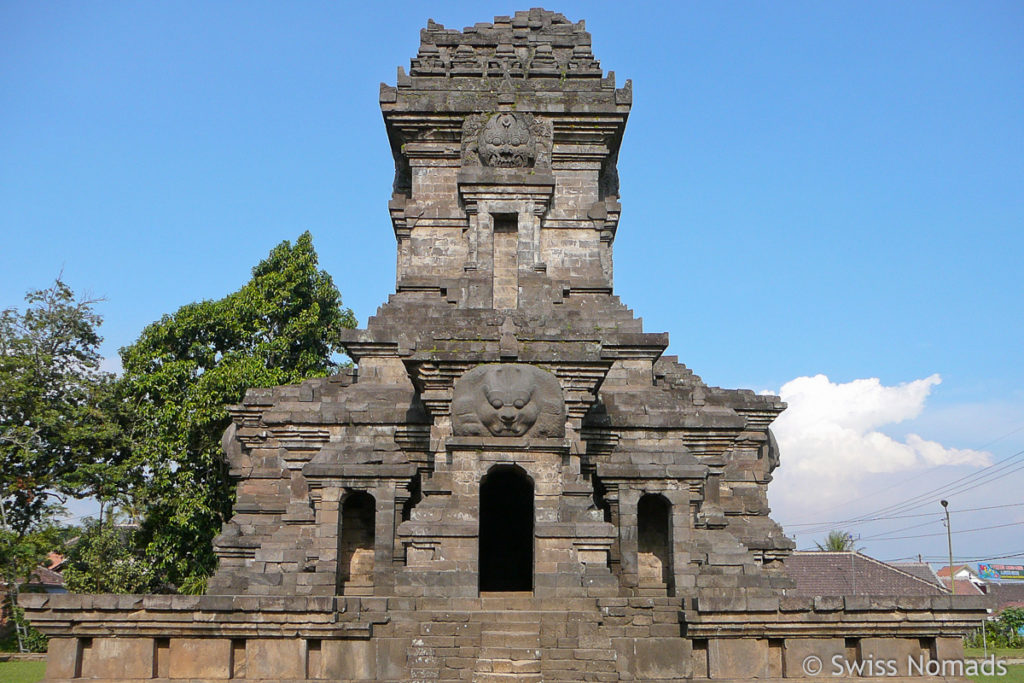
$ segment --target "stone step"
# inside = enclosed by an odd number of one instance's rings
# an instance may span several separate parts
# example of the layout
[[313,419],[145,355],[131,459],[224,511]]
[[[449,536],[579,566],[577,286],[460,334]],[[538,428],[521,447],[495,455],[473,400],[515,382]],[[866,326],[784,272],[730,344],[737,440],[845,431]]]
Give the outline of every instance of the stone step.
[[526,648],[499,646],[481,646],[478,650],[478,660],[492,660],[496,659],[522,661],[540,660],[541,656],[541,649],[539,646]]
[[492,673],[481,672],[474,673],[472,679],[473,683],[543,683],[543,676],[539,673]]
[[581,611],[597,608],[597,598],[591,597],[543,598],[523,593],[488,593],[480,597],[470,598],[417,598],[417,610],[428,610],[493,611],[522,610],[545,611]]
[[530,633],[535,635],[539,635],[541,628],[541,621],[539,620],[484,622],[481,625],[481,633]]
[[517,674],[530,674],[541,673],[541,664],[540,660],[518,660],[493,659],[489,660],[478,660],[475,672],[484,673]]
[[539,632],[527,633],[514,633],[491,631],[482,631],[480,641],[482,647],[534,648],[540,648],[540,636]]

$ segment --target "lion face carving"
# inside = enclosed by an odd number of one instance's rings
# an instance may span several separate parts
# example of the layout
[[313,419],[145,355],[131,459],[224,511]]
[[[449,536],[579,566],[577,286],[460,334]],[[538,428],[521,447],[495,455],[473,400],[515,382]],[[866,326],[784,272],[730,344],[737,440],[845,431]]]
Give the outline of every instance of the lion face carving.
[[530,433],[540,436],[564,436],[565,413],[560,384],[553,374],[533,366],[521,364],[494,364],[479,366],[469,371],[455,383],[452,409],[454,434],[464,436],[523,436]]

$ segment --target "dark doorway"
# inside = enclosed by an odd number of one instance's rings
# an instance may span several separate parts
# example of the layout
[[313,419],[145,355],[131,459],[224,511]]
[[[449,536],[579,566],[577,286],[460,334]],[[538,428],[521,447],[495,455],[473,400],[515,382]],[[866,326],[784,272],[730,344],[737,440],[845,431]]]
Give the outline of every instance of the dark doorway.
[[533,482],[523,470],[514,466],[496,466],[482,479],[480,489],[479,561],[480,573],[479,591],[532,591],[534,534]]
[[672,540],[671,536],[670,517],[671,505],[667,499],[657,494],[646,494],[640,498],[638,506],[638,578],[640,587],[665,588],[668,594],[672,593],[673,574],[671,556]]
[[339,556],[339,593],[345,595],[373,595],[373,585],[375,530],[375,500],[368,492],[353,492],[344,499],[339,520],[341,525]]

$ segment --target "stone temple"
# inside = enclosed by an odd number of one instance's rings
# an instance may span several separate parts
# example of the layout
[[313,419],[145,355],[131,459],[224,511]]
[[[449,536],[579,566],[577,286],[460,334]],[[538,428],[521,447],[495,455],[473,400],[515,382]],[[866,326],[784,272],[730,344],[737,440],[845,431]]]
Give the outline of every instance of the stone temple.
[[234,515],[215,542],[220,564],[205,596],[25,595],[23,605],[51,642],[48,679],[146,680],[525,681],[737,680],[805,677],[804,659],[897,660],[901,677],[912,674],[906,659],[943,660],[962,656],[959,637],[984,614],[981,604],[966,597],[793,596],[785,562],[794,545],[769,516],[766,491],[780,456],[768,426],[785,407],[777,397],[711,387],[665,351],[667,334],[644,332],[640,319],[612,293],[612,249],[621,214],[616,162],[632,100],[630,81],[622,85],[595,60],[584,24],[535,8],[457,31],[429,22],[411,66],[379,95],[396,171],[389,211],[397,243],[397,290],[361,330],[351,331],[345,341],[357,367],[333,377],[249,392],[224,437],[224,450],[238,484]]

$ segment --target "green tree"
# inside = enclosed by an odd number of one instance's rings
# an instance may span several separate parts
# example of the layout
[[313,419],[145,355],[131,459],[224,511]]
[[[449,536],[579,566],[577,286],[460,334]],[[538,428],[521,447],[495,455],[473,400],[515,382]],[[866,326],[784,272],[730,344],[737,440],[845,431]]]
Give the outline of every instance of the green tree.
[[1024,608],[1016,607],[1008,607],[1001,612],[997,621],[998,627],[1008,647],[1019,647],[1024,646]]
[[144,463],[147,474],[142,503],[146,515],[139,537],[158,578],[183,592],[201,592],[216,564],[211,541],[230,514],[234,494],[219,441],[230,420],[225,406],[239,403],[248,388],[280,385],[336,373],[341,329],[355,327],[354,314],[341,306],[341,297],[330,276],[320,269],[309,232],[300,236],[294,245],[283,241],[252,272],[252,278],[244,287],[220,300],[191,303],[147,327],[135,343],[120,350],[124,370],[118,392],[129,419],[126,426],[135,462]]
[[67,496],[97,495],[100,471],[121,458],[119,425],[111,417],[113,378],[100,370],[99,337],[100,315],[95,311],[96,299],[78,297],[59,277],[50,288],[27,293],[25,310],[10,308],[0,312],[0,581],[5,587],[4,599],[14,611],[19,649],[39,646],[44,640],[24,624],[15,605],[20,586],[51,551],[60,549],[61,533],[54,520]]
[[120,521],[117,514],[110,514],[103,520],[87,519],[80,530],[79,536],[70,543],[65,560],[63,574],[65,586],[69,591],[77,593],[144,593],[154,589],[154,578],[152,565],[146,560],[143,550],[136,541],[138,526],[130,521]]
[[0,649],[15,649],[21,652],[38,652],[46,650],[46,638],[32,628],[17,603],[19,594],[23,589],[23,585],[32,579],[32,574],[45,560],[49,552],[62,549],[66,530],[55,523],[54,517],[64,509],[53,503],[35,509],[36,518],[26,526],[16,531],[5,525],[0,530],[0,582],[5,590],[0,598],[3,603],[4,612],[12,614],[15,629],[10,643],[4,642]]
[[112,376],[100,370],[100,337],[97,330],[102,321],[94,309],[97,299],[77,298],[69,287],[59,278],[50,289],[28,292],[25,312],[12,308],[0,312],[0,497],[4,525],[15,533],[23,533],[39,521],[43,511],[56,497],[63,502],[66,496],[84,496],[96,494],[97,479],[92,475],[120,457],[118,425],[111,418]]
[[860,550],[855,547],[855,540],[850,532],[834,530],[829,532],[825,540],[824,544],[815,542],[819,551],[830,551],[834,552],[851,551]]

